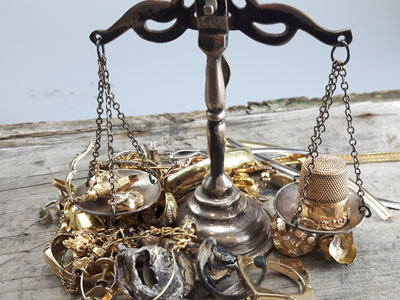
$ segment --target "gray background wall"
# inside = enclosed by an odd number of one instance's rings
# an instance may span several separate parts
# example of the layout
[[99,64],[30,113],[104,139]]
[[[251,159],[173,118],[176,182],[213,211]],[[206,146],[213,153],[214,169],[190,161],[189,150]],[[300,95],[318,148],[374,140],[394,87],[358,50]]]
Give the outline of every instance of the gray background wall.
[[[39,121],[85,119],[95,117],[97,74],[96,49],[88,38],[91,31],[108,27],[138,1],[74,0],[1,0],[0,5],[1,42],[0,47],[0,82],[1,94],[0,124]],[[188,31],[179,39],[167,44],[157,44],[141,40],[133,31],[129,31],[106,47],[113,90],[126,115],[141,115],[168,112],[179,112],[205,108],[203,97],[205,56],[197,47],[197,34],[193,31]],[[231,32],[229,46],[225,54],[232,67],[232,76],[227,92],[227,106],[243,104],[252,101],[297,96],[322,96],[330,68],[330,48],[300,31],[289,44],[279,47],[272,47],[259,44],[238,32]],[[331,1],[315,0],[288,0],[281,2],[297,7],[323,26],[330,29],[352,28],[354,40],[351,45],[352,57],[348,67],[350,92],[363,92],[399,88],[400,46],[400,0]],[[278,31],[281,27],[276,26],[272,30]]]

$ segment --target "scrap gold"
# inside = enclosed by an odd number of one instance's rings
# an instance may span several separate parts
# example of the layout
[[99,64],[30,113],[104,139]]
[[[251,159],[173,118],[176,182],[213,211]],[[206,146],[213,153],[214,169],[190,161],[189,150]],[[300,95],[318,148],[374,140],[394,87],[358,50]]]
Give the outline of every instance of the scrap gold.
[[[75,201],[80,201],[78,202],[96,200],[100,198],[104,197],[110,194],[111,190],[109,179],[109,173],[105,172],[104,174],[100,175],[95,175],[93,187],[92,185],[89,190],[80,197],[76,198]],[[130,174],[132,175],[121,177],[116,179],[114,183],[115,187],[115,192],[126,191],[133,183],[137,182],[139,178],[137,174]]]
[[287,294],[274,291],[261,287],[259,284],[257,287],[247,275],[248,272],[259,268],[255,266],[253,257],[238,255],[237,260],[239,278],[242,284],[250,295],[248,299],[257,300],[280,300],[284,299],[297,300],[316,300],[318,299],[314,293],[310,285],[308,273],[299,259],[271,259],[267,261],[267,269],[278,272],[287,276],[297,283],[299,287],[299,294]]
[[[384,152],[380,152],[362,153],[358,154],[358,158],[360,163],[368,163],[391,162],[400,162],[400,152]],[[284,164],[294,163],[298,163],[298,159],[305,156],[300,154],[291,155],[274,158],[273,159]],[[274,147],[280,147],[280,146],[269,144],[250,141],[240,141],[244,146],[251,148]],[[348,154],[331,154],[338,157],[344,160],[348,164],[353,164],[354,162],[352,157]],[[228,147],[229,145],[229,141],[227,141]]]
[[[370,153],[362,153],[358,155],[359,162],[364,164],[369,163],[393,162],[400,162],[400,152],[372,152]],[[292,154],[294,155],[281,156],[272,159],[283,164],[291,164],[300,163],[303,158],[304,160],[304,155],[298,154]],[[347,154],[332,154],[338,157],[345,161],[348,164],[353,164],[354,161],[351,155]]]
[[326,260],[331,261],[333,260],[340,264],[344,264],[347,265],[353,263],[357,255],[357,249],[355,244],[353,240],[353,236],[352,232],[347,234],[338,234],[333,236],[331,235],[324,236],[318,239],[318,243]]
[[277,250],[283,254],[292,257],[298,257],[314,250],[317,244],[315,236],[307,233],[300,230],[292,230],[286,223],[286,222],[275,214],[272,220],[271,225],[271,232],[274,245]]
[[246,173],[237,173],[239,174],[235,174],[232,178],[234,184],[242,191],[248,194],[249,196],[253,198],[257,198],[259,195],[259,186],[257,182]]
[[76,166],[79,161],[88,154],[91,149],[94,149],[94,141],[92,140],[91,139],[88,145],[83,152],[77,154],[73,160],[71,162],[69,166],[69,171],[66,177],[65,183],[65,188],[70,199],[71,201],[73,198],[73,191],[74,193],[73,187],[71,183],[74,176],[77,171]]
[[[179,195],[179,196],[183,195],[195,187],[201,184],[203,179],[210,171],[210,159],[208,158],[170,175],[165,179],[165,188],[175,196]],[[224,170],[228,173],[231,169],[239,168],[244,165],[248,163],[253,163],[255,162],[254,158],[252,154],[249,150],[245,149],[236,149],[225,153],[225,161]]]
[[[120,212],[133,210],[138,208],[144,205],[145,201],[143,196],[139,191],[135,190],[131,190],[127,191],[120,191],[116,193],[115,193],[114,197],[116,206],[115,209],[116,212]],[[110,198],[109,203],[111,205],[112,198],[111,200]]]
[[168,226],[172,224],[175,220],[177,216],[178,212],[178,206],[175,198],[172,193],[166,192],[164,195],[164,203],[158,205],[163,206],[163,211],[161,215],[157,218],[155,214],[156,208],[150,208],[142,212],[142,217],[146,224],[151,225],[164,226]]
[[73,204],[67,204],[64,210],[64,215],[65,221],[69,231],[77,230],[82,231],[90,230],[95,232],[105,230],[104,220],[99,217],[88,214],[80,210]]

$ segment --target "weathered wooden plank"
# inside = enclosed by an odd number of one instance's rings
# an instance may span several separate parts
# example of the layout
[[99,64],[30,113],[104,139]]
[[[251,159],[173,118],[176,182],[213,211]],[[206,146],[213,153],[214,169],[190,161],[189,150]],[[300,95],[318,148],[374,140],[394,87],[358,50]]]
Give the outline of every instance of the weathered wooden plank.
[[[3,299],[77,299],[62,290],[59,280],[48,271],[41,257],[42,247],[52,238],[56,225],[45,226],[39,225],[36,218],[39,207],[57,192],[50,184],[52,177],[64,178],[70,161],[77,152],[82,150],[93,136],[94,120],[81,121],[8,125],[0,126],[0,222],[0,292]],[[308,255],[302,259],[311,274],[311,282],[319,299],[395,299],[400,293],[400,274],[397,270],[400,263],[400,213],[395,211],[396,219],[391,222],[384,222],[375,215],[364,223],[354,234],[359,253],[356,262],[348,267],[326,263],[320,254]],[[318,109],[314,104],[318,101],[292,100],[288,99],[277,103],[250,104],[246,107],[237,107],[229,110],[227,120],[228,135],[238,139],[252,140],[306,149]],[[398,126],[400,111],[400,96],[394,92],[386,92],[383,97],[378,94],[363,96],[352,108],[354,115],[354,124],[360,152],[385,151],[400,151],[400,130]],[[168,114],[135,118],[129,118],[132,125],[137,131],[139,142],[158,141],[160,150],[164,152],[186,147],[205,149],[206,143],[204,111],[184,114]],[[365,185],[372,193],[384,198],[400,201],[398,179],[400,175],[399,162],[362,165],[363,178]],[[335,105],[332,109],[321,149],[326,152],[348,152],[343,106]],[[116,151],[131,148],[129,140],[123,135],[122,128],[116,127]],[[76,178],[84,178],[89,157],[79,164],[80,171]],[[290,290],[290,283],[278,281],[274,277],[269,283]]]

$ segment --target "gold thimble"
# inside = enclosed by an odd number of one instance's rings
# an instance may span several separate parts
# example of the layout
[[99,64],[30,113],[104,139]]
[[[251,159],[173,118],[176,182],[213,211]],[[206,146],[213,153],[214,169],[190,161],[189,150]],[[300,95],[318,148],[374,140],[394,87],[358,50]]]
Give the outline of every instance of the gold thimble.
[[[315,229],[334,230],[342,227],[346,224],[350,217],[348,177],[348,173],[346,163],[340,158],[330,155],[319,155],[315,160],[315,164],[305,197],[302,215],[301,216],[301,222],[307,227]],[[300,198],[301,192],[304,186],[304,182],[307,172],[307,166],[311,163],[311,158],[307,158],[302,166],[300,176],[298,191],[298,199]]]

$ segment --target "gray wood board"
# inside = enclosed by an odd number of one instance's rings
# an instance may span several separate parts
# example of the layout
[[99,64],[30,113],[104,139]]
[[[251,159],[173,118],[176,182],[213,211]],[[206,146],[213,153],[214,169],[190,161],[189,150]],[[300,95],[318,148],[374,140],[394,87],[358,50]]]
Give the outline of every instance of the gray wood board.
[[[46,242],[50,241],[56,229],[56,225],[44,226],[37,223],[38,208],[51,198],[56,196],[56,190],[50,184],[52,178],[64,178],[68,169],[68,164],[76,153],[82,151],[94,135],[94,120],[67,122],[33,123],[0,126],[0,243],[0,294],[2,299],[77,299],[76,295],[72,296],[63,290],[59,279],[49,272],[42,258],[42,250]],[[376,214],[355,231],[354,236],[358,249],[358,258],[350,267],[326,262],[319,253],[305,256],[302,260],[310,273],[312,285],[319,299],[398,299],[400,294],[400,213],[394,210],[396,218],[391,222],[382,221]],[[296,105],[286,100],[272,104],[250,104],[246,107],[237,107],[227,110],[227,135],[240,140],[250,140],[306,149],[318,111],[314,102],[300,99]],[[399,93],[392,93],[385,97],[376,97],[375,93],[366,96],[352,105],[359,152],[400,151],[400,131],[399,127],[400,105]],[[198,111],[193,113],[168,114],[128,118],[141,143],[157,142],[162,153],[182,148],[206,149],[205,114]],[[379,197],[400,201],[400,188],[398,181],[400,174],[400,163],[362,164],[362,177],[368,190]],[[322,152],[339,153],[350,153],[343,106],[338,104],[332,107],[321,147]],[[115,147],[116,151],[133,148],[117,120],[115,127],[116,138]],[[288,290],[291,285],[272,276],[268,284]],[[84,178],[89,157],[78,164],[80,171],[76,177]],[[275,257],[281,256],[274,252]]]

